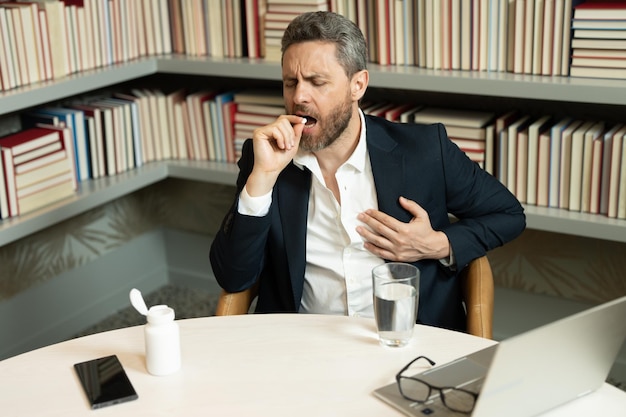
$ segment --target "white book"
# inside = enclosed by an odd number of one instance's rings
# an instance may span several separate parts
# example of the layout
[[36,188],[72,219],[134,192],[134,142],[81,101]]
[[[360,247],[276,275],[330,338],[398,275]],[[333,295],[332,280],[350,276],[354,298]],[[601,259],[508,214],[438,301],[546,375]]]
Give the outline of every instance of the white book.
[[545,0],[544,3],[543,26],[541,67],[541,75],[551,75],[552,71],[552,57],[554,54],[553,48],[554,44],[554,38],[553,40],[555,17],[554,19],[555,5],[555,0]]
[[500,0],[489,0],[488,25],[488,30],[487,34],[488,42],[488,49],[487,70],[492,71],[498,71],[498,62],[499,42],[502,36],[499,30]]
[[552,121],[552,117],[548,115],[539,118],[529,126],[528,133],[528,161],[527,192],[527,203],[535,205],[537,196],[538,167],[539,153],[539,138],[540,134],[551,126]]
[[159,106],[157,94],[156,90],[144,90],[147,98],[147,107],[150,117],[147,119],[149,123],[153,123],[152,132],[152,140],[154,152],[154,158],[159,161],[164,159],[164,135],[168,134],[166,130],[162,130],[159,124],[153,122],[159,118]]
[[213,99],[203,102],[201,106],[202,116],[202,128],[204,132],[204,135],[208,152],[208,156],[207,159],[213,161],[219,160],[219,147],[218,138],[215,137],[213,127],[216,122],[212,114],[213,112],[212,107],[214,107],[215,103]]
[[6,90],[16,87],[14,62],[11,51],[11,42],[9,42],[9,35],[7,17],[7,13],[5,8],[0,7],[0,88]]
[[571,146],[570,169],[570,188],[568,209],[574,211],[581,211],[581,203],[583,180],[584,143],[586,133],[595,123],[591,121],[587,121],[578,128],[572,134]]
[[622,144],[621,163],[619,182],[619,189],[617,197],[617,218],[622,219],[626,219],[626,167],[624,167],[624,161],[626,161],[626,134],[621,139]]
[[0,158],[0,219],[6,218],[10,216],[8,201],[8,199],[5,182],[4,167],[3,158]]
[[506,186],[507,179],[508,157],[508,128],[510,124],[515,122],[519,117],[517,110],[511,110],[497,117],[495,123],[494,142],[497,142],[497,146],[498,156],[493,158],[497,163],[494,168],[496,177]]
[[472,36],[472,0],[460,0],[460,41],[460,70],[471,70],[472,56],[472,44],[473,40]]
[[528,177],[528,142],[529,126],[527,125],[518,131],[517,138],[517,147],[515,165],[515,171],[514,176],[515,180],[514,193],[515,195],[521,203],[527,203]]
[[498,15],[498,31],[496,35],[498,39],[497,48],[497,70],[501,72],[507,71],[508,59],[508,53],[509,13],[508,9],[509,5],[509,0],[498,0],[499,4]]
[[520,74],[524,72],[524,56],[525,28],[525,12],[526,14],[525,0],[515,0],[515,18],[514,41],[514,61],[513,72]]
[[414,45],[415,49],[414,54],[417,66],[424,68],[426,67],[426,52],[427,48],[426,27],[426,0],[417,0],[416,11],[416,16],[413,20],[413,27],[415,39]]
[[560,175],[561,153],[561,141],[563,130],[572,123],[572,118],[567,117],[555,124],[552,128],[550,134],[550,154],[548,188],[548,207],[559,207],[559,191]]
[[391,4],[393,4],[393,16],[389,17],[393,19],[393,23],[391,32],[393,33],[393,42],[391,44],[392,48],[395,48],[394,53],[395,60],[393,63],[396,65],[407,65],[407,38],[405,29],[406,15],[405,17],[404,3],[411,3],[400,0],[392,0]]
[[598,212],[606,215],[608,211],[610,182],[612,157],[614,138],[615,134],[621,130],[624,126],[624,124],[619,123],[608,129],[604,136],[603,147],[601,180],[600,201],[600,206]]
[[600,134],[592,141],[592,156],[589,191],[589,205],[588,212],[595,214],[600,214],[600,208],[602,196],[601,194],[602,190],[603,163],[604,155],[604,149],[606,145],[606,134]]
[[498,151],[498,155],[497,160],[498,162],[496,170],[496,176],[501,183],[508,188],[508,128],[503,130],[497,135]]
[[442,2],[435,0],[433,7],[433,17],[432,17],[434,26],[432,34],[433,54],[433,69],[442,69],[442,64],[443,60],[442,57],[443,43],[441,27],[442,19]]
[[565,10],[564,9],[564,0],[555,0],[554,9],[553,45],[553,50],[551,59],[552,65],[551,74],[556,76],[561,75],[561,62],[564,48],[563,41],[563,30]]
[[[585,134],[583,150],[583,157],[582,176],[580,209],[584,212],[591,212],[591,204],[594,173],[594,152],[594,144],[599,138],[603,137],[604,130],[604,122],[598,122],[591,127]],[[595,163],[599,166],[601,159]]]
[[485,127],[485,141],[484,170],[491,174],[495,176],[495,159],[494,155],[495,143],[495,124],[491,124]]
[[479,71],[480,41],[480,33],[481,35],[480,26],[480,1],[472,0],[471,3],[471,45],[470,68],[473,71]]
[[434,39],[435,27],[440,27],[434,23],[434,10],[435,0],[425,0],[425,5],[424,9],[425,13],[424,19],[425,23],[425,31],[424,35],[425,43],[425,68],[434,69]]
[[534,28],[534,10],[535,0],[525,0],[524,23],[524,31],[523,52],[524,56],[523,60],[524,64],[523,69],[523,74],[532,74],[532,66],[533,58],[532,54],[533,50]]
[[561,139],[559,173],[559,208],[567,209],[569,206],[570,182],[571,178],[571,166],[572,136],[574,131],[582,125],[583,121],[577,120],[569,124],[562,132]]
[[451,46],[452,42],[451,33],[452,27],[451,14],[452,12],[450,6],[452,1],[443,1],[441,4],[441,22],[440,26],[441,38],[441,69],[446,70],[451,69]]
[[531,120],[530,115],[525,115],[512,124],[508,126],[508,154],[506,155],[507,159],[507,181],[506,185],[514,194],[517,189],[517,173],[518,169],[517,165],[518,157],[517,155],[518,151],[518,136],[520,131],[527,128]]
[[479,40],[480,38],[479,47],[479,61],[478,70],[483,71],[488,70],[488,61],[489,37],[488,33],[489,23],[489,0],[475,0],[480,2],[480,6],[479,14],[480,12],[479,22],[480,31]]
[[549,195],[550,152],[551,138],[551,130],[546,130],[539,134],[538,144],[536,192],[536,200],[534,204],[544,207],[548,205]]
[[452,0],[450,13],[451,17],[450,22],[450,32],[451,34],[450,45],[451,50],[450,69],[457,70],[461,69],[461,44],[462,40],[461,35],[462,26],[461,15],[461,0]]
[[175,127],[176,131],[178,154],[179,159],[191,159],[191,154],[189,151],[187,144],[187,139],[189,136],[186,132],[185,124],[186,116],[186,102],[183,100],[174,102]]
[[205,102],[201,103],[198,99],[198,93],[194,93],[187,95],[186,100],[190,131],[191,134],[190,139],[192,145],[191,150],[194,159],[201,160],[208,160],[212,156],[207,147],[207,142],[203,125],[203,112],[202,107]]
[[544,11],[544,0],[535,0],[534,9],[532,47],[532,74],[536,75],[541,74],[542,68],[542,51],[543,25],[544,21],[543,17]]
[[[623,167],[626,161],[626,158],[623,158],[624,144],[624,138],[626,138],[626,125],[623,125],[613,136],[613,141],[611,151],[611,157],[609,183],[608,199],[607,212],[607,216],[613,218],[617,217],[618,213],[618,200],[620,197],[620,186],[621,172],[626,171]],[[622,199],[626,198],[626,194],[621,194]]]

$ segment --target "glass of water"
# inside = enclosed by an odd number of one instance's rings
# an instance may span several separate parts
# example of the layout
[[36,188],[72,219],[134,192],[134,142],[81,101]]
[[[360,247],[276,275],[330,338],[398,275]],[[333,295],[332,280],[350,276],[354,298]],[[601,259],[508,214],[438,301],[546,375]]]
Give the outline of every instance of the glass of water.
[[372,269],[374,312],[380,343],[385,346],[399,347],[407,345],[412,336],[417,317],[419,293],[419,270],[412,264],[397,262],[390,262],[378,266]]

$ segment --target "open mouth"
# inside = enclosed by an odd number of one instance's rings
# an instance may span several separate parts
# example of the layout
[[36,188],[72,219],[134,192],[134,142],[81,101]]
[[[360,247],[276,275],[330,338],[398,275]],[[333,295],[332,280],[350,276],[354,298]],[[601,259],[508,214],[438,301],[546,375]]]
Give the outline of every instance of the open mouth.
[[305,127],[309,127],[308,128],[312,127],[317,124],[317,119],[309,115],[298,115],[301,117],[306,118],[306,119]]

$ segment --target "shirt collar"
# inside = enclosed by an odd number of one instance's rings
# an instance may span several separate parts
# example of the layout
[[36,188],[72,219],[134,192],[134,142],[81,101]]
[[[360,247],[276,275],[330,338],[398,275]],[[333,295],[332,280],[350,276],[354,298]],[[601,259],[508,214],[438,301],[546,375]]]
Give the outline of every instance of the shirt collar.
[[[358,112],[361,125],[359,140],[357,146],[352,154],[345,163],[352,166],[358,171],[362,171],[364,170],[367,158],[366,133],[366,128],[364,116],[360,108]],[[311,167],[318,164],[315,155],[311,152],[299,149],[293,160],[294,164],[301,169],[305,167],[311,169]]]

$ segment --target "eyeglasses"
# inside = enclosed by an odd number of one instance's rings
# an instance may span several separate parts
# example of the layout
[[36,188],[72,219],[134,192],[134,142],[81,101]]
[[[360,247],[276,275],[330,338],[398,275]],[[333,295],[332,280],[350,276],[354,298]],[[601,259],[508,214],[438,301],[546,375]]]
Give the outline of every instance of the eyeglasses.
[[471,413],[474,407],[478,394],[461,388],[451,387],[439,387],[432,385],[427,382],[413,376],[406,376],[402,375],[406,370],[418,360],[423,359],[429,362],[431,366],[435,366],[435,362],[424,356],[419,356],[406,365],[396,376],[396,379],[400,393],[405,399],[419,403],[424,403],[430,398],[432,390],[438,391],[443,404],[449,409],[455,412],[467,414]]

